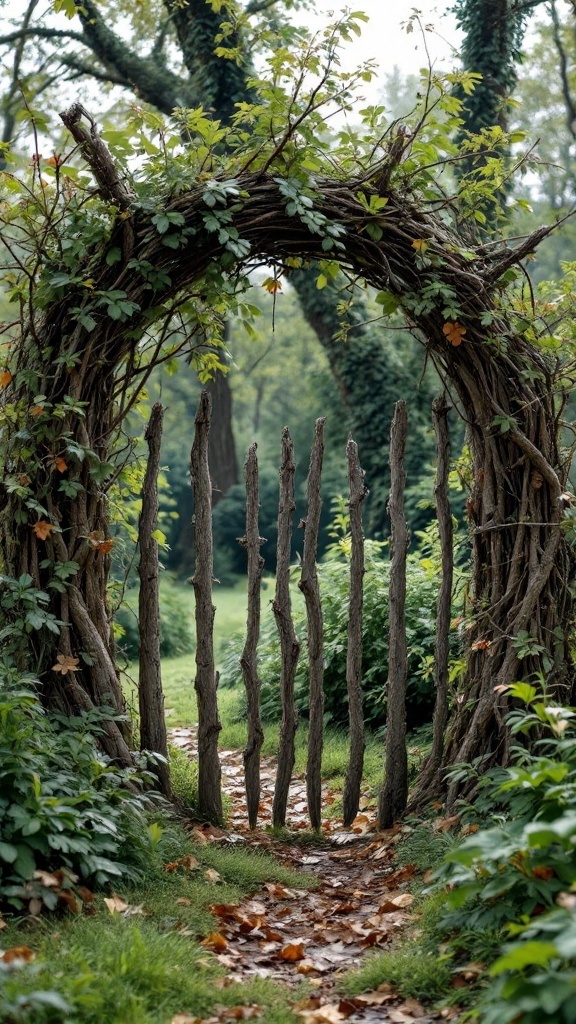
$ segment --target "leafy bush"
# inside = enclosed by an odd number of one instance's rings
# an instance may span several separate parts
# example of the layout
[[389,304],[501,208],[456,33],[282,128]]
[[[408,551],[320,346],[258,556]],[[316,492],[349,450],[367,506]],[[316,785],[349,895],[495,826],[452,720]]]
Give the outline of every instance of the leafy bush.
[[[442,923],[445,929],[455,934],[454,945],[460,944],[462,931],[497,928],[505,945],[489,972],[497,979],[481,1002],[480,1020],[485,1024],[501,1024],[520,1020],[523,1024],[566,1023],[576,1020],[576,898],[572,893],[576,885],[576,712],[547,703],[545,694],[524,682],[512,685],[510,695],[526,705],[508,716],[512,732],[536,736],[531,748],[515,747],[511,768],[493,772],[481,782],[481,806],[492,806],[492,824],[465,838],[458,847],[447,854],[439,876],[452,887],[448,895],[449,910]],[[465,765],[457,771],[470,773],[473,766]]]
[[[178,594],[166,587],[162,589],[160,601],[160,650],[162,657],[172,657],[192,652],[195,648],[195,636],[188,609],[179,599]],[[138,656],[139,647],[137,601],[137,597],[130,595],[119,608],[115,614],[114,618],[120,634],[117,642],[129,660],[135,660]]]
[[118,769],[96,750],[96,737],[104,726],[107,715],[100,711],[74,718],[45,714],[35,693],[33,678],[22,679],[19,689],[0,689],[0,881],[0,899],[19,909],[27,904],[34,913],[44,904],[53,910],[59,899],[53,880],[44,878],[42,872],[60,871],[61,890],[77,877],[98,886],[117,879],[136,880],[144,875],[155,837],[148,827],[147,816],[153,805],[141,790],[141,778],[136,773]]
[[[428,668],[434,652],[436,604],[438,583],[436,561],[413,554],[408,558],[407,577],[406,625],[409,651],[407,695],[408,725],[414,727],[428,720],[433,706],[434,688]],[[384,553],[385,544],[368,541],[365,546],[364,609],[363,614],[363,676],[365,721],[373,728],[384,724],[386,709],[385,689],[388,671],[388,591],[390,564]],[[318,567],[324,619],[325,709],[327,720],[334,725],[346,727],[348,722],[346,675],[346,659],[349,599],[349,538],[344,538],[337,547],[344,557],[332,557]],[[261,708],[263,720],[274,721],[281,717],[279,686],[281,664],[277,629],[270,613],[264,620],[259,651],[259,670],[262,683]],[[221,685],[235,685],[239,677],[240,639],[230,641],[221,669]],[[306,652],[302,649],[295,684],[296,702],[300,713],[306,715],[308,710],[308,672]],[[293,612],[297,633],[302,640],[306,632],[305,613],[302,602],[294,603]]]

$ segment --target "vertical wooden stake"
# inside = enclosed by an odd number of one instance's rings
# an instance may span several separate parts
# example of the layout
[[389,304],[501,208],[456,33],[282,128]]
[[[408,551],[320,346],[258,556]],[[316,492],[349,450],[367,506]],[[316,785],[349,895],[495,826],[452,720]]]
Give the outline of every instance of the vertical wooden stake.
[[164,409],[161,403],[156,403],[153,407],[145,435],[149,451],[142,492],[142,505],[138,536],[140,552],[138,571],[140,581],[139,600],[139,682],[138,689],[139,701],[141,749],[160,754],[164,760],[150,763],[149,767],[157,778],[161,792],[170,799],[171,793],[170,778],[161,673],[160,641],[159,581],[158,543],[154,536],[158,523],[158,478]]
[[396,405],[392,424],[389,461],[391,474],[391,482],[388,509],[391,521],[391,565],[389,591],[389,667],[387,687],[386,752],[385,782],[380,795],[378,823],[380,828],[389,828],[406,807],[408,792],[408,765],[406,743],[406,705],[407,649],[405,622],[406,576],[406,560],[409,543],[409,534],[404,513],[404,491],[406,479],[404,464],[407,428],[406,402],[400,400]]
[[295,744],[294,739],[298,722],[298,717],[294,699],[294,682],[300,647],[295,631],[291,613],[290,580],[290,555],[293,513],[295,508],[294,495],[294,480],[295,466],[292,441],[288,430],[285,426],[282,433],[282,457],[280,473],[280,490],[278,524],[276,586],[273,610],[279,634],[281,654],[281,689],[282,715],[276,780],[271,821],[275,827],[284,827],[286,819],[286,810],[290,784],[295,758]]
[[316,419],[314,444],[311,451],[307,490],[307,508],[301,578],[298,584],[305,597],[307,616],[307,633],[310,683],[309,710],[309,726],[307,760],[307,796],[309,817],[313,829],[319,830],[321,826],[321,764],[322,760],[324,695],[323,688],[324,664],[323,639],[323,618],[316,564],[321,503],[321,477],[324,447],[324,430],[325,418]]
[[348,638],[346,672],[349,709],[350,754],[343,795],[343,822],[347,828],[358,814],[364,758],[364,725],[362,687],[362,626],[364,559],[364,540],[362,524],[362,504],[368,492],[364,484],[364,473],[360,467],[357,444],[350,438],[346,447],[348,469],[351,548]]
[[198,791],[200,815],[216,825],[223,822],[221,790],[221,770],[218,752],[218,736],[221,726],[218,713],[217,698],[218,675],[215,671],[213,633],[215,608],[212,603],[213,545],[211,521],[211,484],[208,465],[208,440],[210,424],[210,401],[207,392],[202,391],[195,419],[195,435],[191,453],[191,475],[195,512],[195,538],[196,560],[193,582],[196,602],[196,661],[197,671],[195,683],[198,709]]
[[264,562],[259,550],[264,540],[259,535],[258,515],[259,511],[259,489],[257,447],[255,442],[249,448],[245,464],[246,488],[246,533],[240,542],[247,549],[248,565],[248,599],[246,640],[241,658],[241,663],[247,698],[247,720],[248,730],[247,745],[243,755],[248,816],[251,830],[256,827],[260,797],[260,753],[264,737],[260,717],[259,699],[260,695],[260,680],[258,675],[257,648],[260,631],[261,593],[261,584]]

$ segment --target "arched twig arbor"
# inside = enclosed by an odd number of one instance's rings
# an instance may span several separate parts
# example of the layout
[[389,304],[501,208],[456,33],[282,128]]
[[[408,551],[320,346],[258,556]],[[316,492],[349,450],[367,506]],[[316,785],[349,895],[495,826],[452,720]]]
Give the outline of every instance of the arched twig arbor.
[[[18,343],[18,354],[4,398],[21,411],[4,452],[6,474],[29,479],[24,489],[38,494],[38,517],[46,529],[22,515],[23,499],[17,488],[5,490],[1,518],[0,551],[8,577],[30,576],[37,588],[50,595],[50,608],[59,625],[57,634],[44,628],[28,633],[27,667],[39,673],[49,700],[66,708],[110,704],[119,712],[123,705],[114,659],[105,593],[109,549],[105,467],[117,419],[113,395],[119,367],[126,376],[145,327],[164,316],[169,303],[184,292],[202,303],[212,271],[224,265],[228,276],[260,259],[288,267],[295,258],[312,260],[326,257],[326,236],[335,240],[330,253],[345,269],[397,297],[411,325],[419,331],[427,351],[455,392],[468,425],[473,477],[469,508],[473,555],[473,624],[468,637],[468,672],[444,753],[444,764],[482,757],[487,762],[506,758],[505,687],[520,674],[538,669],[547,654],[557,688],[567,687],[567,629],[570,621],[569,554],[562,526],[564,493],[568,466],[559,444],[563,396],[554,378],[555,364],[523,336],[501,301],[503,276],[552,229],[542,228],[514,250],[504,245],[470,249],[441,217],[389,184],[403,145],[390,147],[390,155],[367,180],[320,180],[315,183],[314,210],[325,231],[313,226],[288,199],[284,180],[265,171],[242,170],[231,180],[213,180],[237,243],[234,257],[226,238],[206,226],[206,181],[199,182],[166,199],[162,212],[178,229],[178,245],[167,246],[150,210],[134,201],[92,127],[86,128],[80,107],[62,115],[89,162],[104,200],[116,212],[113,230],[88,252],[86,264],[99,295],[122,295],[124,318],[101,302],[90,322],[70,318],[70,308],[85,310],[92,300],[84,282],[71,283],[64,296],[48,301],[41,321],[29,322]],[[45,457],[36,458],[34,473],[22,437],[22,417],[35,432],[57,411],[61,419],[60,438],[68,452],[65,490]],[[123,763],[130,761],[128,738],[122,726],[110,722],[104,744],[108,753]],[[521,664],[515,640],[522,631],[531,638],[530,649]],[[59,565],[71,566],[64,588],[50,589]],[[458,320],[446,314],[446,296],[457,296]],[[373,195],[386,200],[376,217],[368,202]],[[57,455],[46,426],[46,442],[52,460]],[[154,268],[154,287],[141,268]]]

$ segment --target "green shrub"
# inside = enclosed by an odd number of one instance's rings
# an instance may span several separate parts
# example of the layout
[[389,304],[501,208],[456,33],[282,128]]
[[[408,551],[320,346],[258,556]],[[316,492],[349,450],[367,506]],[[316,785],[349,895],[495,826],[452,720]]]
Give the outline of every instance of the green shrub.
[[[525,705],[508,716],[512,732],[533,737],[532,748],[514,747],[512,766],[493,772],[481,781],[481,797],[476,806],[493,811],[491,824],[469,836],[447,855],[438,876],[451,887],[447,896],[449,909],[442,923],[456,949],[463,946],[462,935],[482,929],[499,930],[503,947],[489,972],[497,979],[480,1002],[481,1024],[501,1024],[518,1020],[525,1024],[567,1024],[576,1018],[576,898],[571,894],[576,886],[576,712],[553,705],[536,687],[519,682],[510,687],[509,695]],[[474,766],[463,765],[454,772],[470,774]]]
[[[178,593],[163,586],[160,599],[160,651],[162,657],[174,657],[195,651],[195,635],[188,607],[179,598]],[[129,660],[137,660],[139,648],[138,623],[138,597],[132,591],[115,613],[114,620],[119,633],[118,645]]]
[[[429,667],[434,651],[436,606],[438,582],[436,561],[413,554],[408,558],[407,577],[406,625],[409,651],[407,697],[408,724],[411,729],[430,718],[434,697],[434,689]],[[388,590],[390,567],[384,544],[368,541],[365,546],[364,606],[363,615],[363,676],[365,721],[373,728],[384,724],[386,709],[385,689],[388,671]],[[333,557],[318,566],[324,620],[325,712],[327,721],[336,726],[346,727],[348,722],[346,675],[346,661],[349,597],[349,538],[344,538],[338,546],[344,557]],[[279,684],[281,663],[277,631],[273,615],[264,616],[259,651],[259,670],[262,683],[261,710],[264,721],[274,721],[281,718]],[[235,685],[239,676],[239,663],[242,641],[238,638],[230,641],[221,668],[221,685]],[[295,684],[296,703],[301,714],[306,715],[308,710],[308,668],[304,645],[299,660]],[[301,602],[294,602],[293,613],[297,632],[302,642],[306,632],[305,611]]]
[[140,790],[140,777],[134,772],[118,769],[97,751],[96,739],[108,716],[101,711],[73,718],[55,714],[46,716],[35,693],[34,679],[22,679],[19,689],[0,689],[0,898],[18,909],[33,900],[53,909],[59,899],[51,883],[45,885],[35,872],[63,869],[70,881],[76,876],[92,885],[102,885],[113,880],[137,880],[144,875],[152,851],[153,837],[146,818],[153,805]]

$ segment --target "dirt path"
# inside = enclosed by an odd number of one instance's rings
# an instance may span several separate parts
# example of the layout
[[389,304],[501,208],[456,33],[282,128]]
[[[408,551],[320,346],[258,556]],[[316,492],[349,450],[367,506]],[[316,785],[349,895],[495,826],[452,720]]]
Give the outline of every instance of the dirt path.
[[[270,824],[276,759],[263,758],[261,816],[258,829],[252,833],[247,829],[242,756],[240,751],[225,751],[221,753],[223,789],[231,803],[230,832],[208,827],[194,832],[199,841],[247,846],[272,852],[286,866],[318,877],[319,885],[311,891],[290,889],[278,884],[267,884],[261,893],[239,905],[216,904],[213,908],[220,926],[203,942],[227,969],[230,984],[258,974],[292,986],[306,978],[313,988],[313,996],[295,1007],[306,1024],[326,1024],[347,1020],[352,1024],[407,1024],[416,1020],[423,1024],[450,1019],[454,1013],[431,1014],[414,999],[401,1000],[387,984],[366,995],[346,999],[336,991],[342,973],[360,965],[369,949],[385,949],[398,932],[409,925],[412,895],[407,891],[414,867],[394,868],[395,844],[401,829],[375,834],[375,809],[365,797],[362,811],[348,831],[336,818],[325,822],[322,840],[298,843],[274,839],[264,829]],[[307,831],[305,782],[294,778],[290,792],[290,829]],[[170,741],[196,757],[195,729],[171,729]],[[335,796],[326,786],[324,803],[334,802]]]

